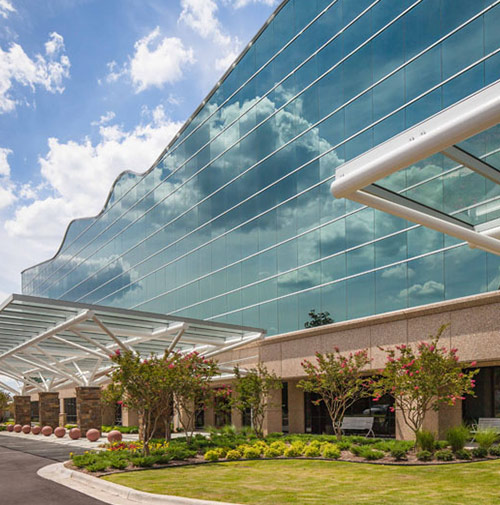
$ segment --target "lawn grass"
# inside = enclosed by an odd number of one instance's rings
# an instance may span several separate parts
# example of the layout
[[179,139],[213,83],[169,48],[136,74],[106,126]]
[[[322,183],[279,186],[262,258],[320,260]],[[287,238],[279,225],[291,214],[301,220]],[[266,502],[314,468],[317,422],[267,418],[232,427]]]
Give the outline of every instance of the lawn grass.
[[275,460],[263,461],[252,460],[235,462],[124,473],[105,476],[106,480],[147,492],[245,504],[274,505],[302,504],[323,505],[393,504],[416,505],[463,505],[468,503],[476,505],[498,505],[500,501],[500,460],[465,464],[422,466],[388,466],[339,462],[302,460]]

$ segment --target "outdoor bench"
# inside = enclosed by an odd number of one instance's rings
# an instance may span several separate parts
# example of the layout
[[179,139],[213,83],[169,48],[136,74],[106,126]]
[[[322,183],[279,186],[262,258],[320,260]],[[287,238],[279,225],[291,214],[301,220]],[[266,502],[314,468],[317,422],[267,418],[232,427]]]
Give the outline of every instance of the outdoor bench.
[[485,429],[493,429],[500,433],[500,418],[479,418],[477,425],[470,431],[473,433],[477,433],[478,430]]
[[342,421],[341,429],[343,433],[348,430],[363,431],[367,431],[366,436],[374,436],[373,427],[374,421],[374,417],[349,417],[345,416]]

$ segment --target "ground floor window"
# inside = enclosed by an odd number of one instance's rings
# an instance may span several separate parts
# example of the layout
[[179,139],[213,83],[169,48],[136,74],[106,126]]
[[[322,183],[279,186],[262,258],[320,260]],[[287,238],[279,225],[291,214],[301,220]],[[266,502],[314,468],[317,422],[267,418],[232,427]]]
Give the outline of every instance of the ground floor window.
[[469,424],[476,423],[479,418],[488,417],[486,418],[496,417],[500,417],[500,367],[483,367],[475,377],[476,382],[475,393],[475,397],[467,396],[463,402],[463,418],[464,422]]
[[31,421],[34,422],[38,422],[39,420],[39,402],[37,401],[32,401],[31,404]]
[[76,424],[77,420],[76,398],[65,398],[64,401],[64,411],[66,415],[66,422],[69,424]]
[[117,426],[121,426],[122,424],[122,405],[117,403],[115,406],[114,419],[114,425]]
[[289,433],[289,416],[288,393],[288,382],[283,382],[282,392],[281,397],[282,395],[282,433]]
[[228,425],[231,425],[231,413],[230,402],[228,398],[217,396],[215,402],[214,408],[215,412],[215,426],[218,428]]
[[[387,395],[383,397],[377,402],[373,402],[371,398],[366,398],[358,401],[347,411],[346,415],[351,416],[374,416],[374,432],[376,436],[395,436],[395,415],[390,409],[394,403],[393,398]],[[315,403],[319,398],[318,394],[310,393],[304,393],[305,417],[305,429],[307,433],[322,434],[333,434],[333,429],[328,411],[323,402],[320,402],[317,406]]]
[[252,425],[252,413],[250,408],[246,408],[242,413],[242,426],[245,427],[251,427]]

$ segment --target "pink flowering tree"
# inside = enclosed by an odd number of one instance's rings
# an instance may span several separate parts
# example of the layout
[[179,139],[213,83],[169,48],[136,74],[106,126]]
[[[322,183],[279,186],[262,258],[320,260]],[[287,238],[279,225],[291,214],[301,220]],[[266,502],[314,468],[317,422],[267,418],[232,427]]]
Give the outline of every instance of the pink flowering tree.
[[270,407],[274,406],[271,397],[272,391],[281,390],[283,386],[281,378],[277,376],[274,372],[270,372],[263,363],[258,363],[257,366],[248,370],[244,374],[237,366],[234,369],[235,380],[233,386],[233,395],[231,398],[231,406],[243,413],[249,409],[251,413],[252,425],[255,434],[258,438],[262,438],[265,434],[263,429],[266,410]]
[[387,355],[386,365],[374,389],[375,396],[374,401],[378,401],[383,394],[389,394],[394,397],[396,407],[401,414],[405,424],[415,433],[421,429],[427,412],[431,410],[438,411],[441,405],[454,405],[457,400],[463,400],[466,395],[473,395],[475,383],[474,377],[480,370],[464,371],[465,367],[475,366],[476,362],[468,363],[460,363],[456,348],[449,349],[439,345],[439,340],[447,326],[442,326],[434,337],[428,342],[420,342],[415,348],[405,345],[400,345],[393,349],[383,349]]
[[373,381],[368,377],[362,375],[362,371],[370,364],[371,360],[368,356],[368,350],[362,350],[346,355],[340,353],[339,349],[335,347],[335,352],[323,354],[316,352],[316,363],[304,360],[301,364],[308,378],[299,381],[298,387],[305,391],[319,395],[317,403],[324,402],[330,416],[334,432],[339,440],[342,436],[341,427],[343,418],[347,410],[358,400],[365,397],[371,396]]
[[195,418],[197,410],[215,402],[215,396],[220,393],[211,387],[212,380],[219,374],[219,368],[216,361],[212,359],[207,359],[195,352],[186,355],[178,357],[175,364],[174,395],[174,408],[177,413],[179,421],[184,430],[187,442],[191,442],[195,426]]

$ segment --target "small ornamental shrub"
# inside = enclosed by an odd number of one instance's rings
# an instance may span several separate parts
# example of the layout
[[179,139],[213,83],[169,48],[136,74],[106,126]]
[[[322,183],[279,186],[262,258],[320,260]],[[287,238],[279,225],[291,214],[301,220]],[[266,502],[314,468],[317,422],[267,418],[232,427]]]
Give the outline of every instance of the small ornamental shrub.
[[260,450],[258,448],[250,447],[249,447],[244,450],[243,457],[246,459],[256,459],[260,458],[261,454]]
[[208,450],[204,455],[204,459],[207,461],[218,461],[219,459],[219,452],[216,450]]
[[435,448],[435,438],[434,433],[428,430],[420,430],[416,432],[416,443],[417,447],[424,451],[433,452]]
[[364,448],[362,455],[365,459],[369,461],[373,461],[381,459],[385,456],[384,452],[369,448]]
[[493,445],[489,450],[489,452],[490,456],[499,457],[500,455],[500,446],[498,445]]
[[123,459],[115,459],[110,461],[110,467],[114,469],[118,469],[122,470],[128,467],[129,464],[127,460]]
[[486,458],[488,454],[488,450],[483,447],[477,447],[473,449],[472,450],[472,454],[474,458],[481,459]]
[[193,450],[189,450],[185,447],[178,445],[171,445],[167,450],[167,454],[174,460],[182,461],[195,456],[197,452]]
[[72,457],[72,461],[74,465],[78,468],[83,468],[89,465],[96,463],[98,460],[98,455],[95,453],[85,453],[87,454],[79,455],[75,455]]
[[456,451],[455,454],[456,459],[463,460],[470,460],[472,457],[472,455],[470,451],[464,448]]
[[443,450],[438,450],[435,454],[435,456],[438,461],[452,461],[454,458],[452,451],[448,449],[441,449]]
[[109,462],[107,460],[103,459],[101,460],[96,462],[87,466],[84,468],[90,472],[101,472],[105,471],[108,467],[109,466]]
[[285,457],[289,458],[293,458],[301,456],[302,452],[302,448],[301,447],[294,444],[293,444],[285,450],[284,455]]
[[167,464],[172,460],[171,456],[167,454],[165,454],[156,456],[157,458],[157,463],[162,465]]
[[352,445],[350,441],[346,440],[342,440],[338,442],[336,444],[339,449],[339,450],[344,451],[350,450]]
[[306,457],[311,458],[315,458],[320,456],[321,455],[319,446],[317,445],[310,445],[306,446],[302,454]]
[[239,451],[235,450],[230,450],[226,455],[226,459],[230,461],[233,461],[241,459],[241,454]]
[[479,445],[480,448],[486,449],[487,452],[493,444],[497,441],[498,437],[498,433],[496,430],[489,428],[483,429],[478,429],[475,435],[475,440]]
[[446,439],[451,447],[452,452],[456,452],[464,448],[465,444],[470,436],[469,430],[465,425],[454,427],[449,429],[446,434]]
[[350,450],[351,450],[352,454],[359,457],[363,457],[362,454],[363,456],[364,447],[356,445],[353,445]]
[[403,448],[399,447],[393,447],[390,452],[391,456],[397,461],[400,461],[407,460],[407,452],[408,451]]
[[428,462],[432,460],[433,456],[431,452],[426,450],[422,450],[422,451],[417,452],[416,456],[418,460],[424,462]]
[[341,454],[341,452],[338,446],[334,444],[324,444],[322,448],[322,456],[325,458],[332,459],[336,459],[340,458]]
[[282,454],[279,450],[271,448],[272,447],[267,447],[264,451],[263,455],[264,455],[265,458],[276,458],[282,455]]
[[268,446],[265,442],[261,441],[259,441],[254,444],[253,445],[252,447],[260,451],[261,456],[264,452],[268,447]]
[[287,449],[287,445],[283,442],[279,441],[276,441],[272,443],[271,442],[270,447],[271,449],[279,451],[280,455],[283,455],[286,449]]
[[446,449],[448,448],[450,444],[449,443],[447,440],[437,440],[435,443],[435,450],[439,450]]
[[144,468],[152,467],[157,461],[157,457],[153,456],[147,456],[143,457],[137,457],[131,458],[131,461],[134,466]]

